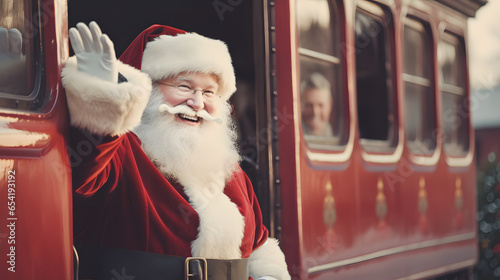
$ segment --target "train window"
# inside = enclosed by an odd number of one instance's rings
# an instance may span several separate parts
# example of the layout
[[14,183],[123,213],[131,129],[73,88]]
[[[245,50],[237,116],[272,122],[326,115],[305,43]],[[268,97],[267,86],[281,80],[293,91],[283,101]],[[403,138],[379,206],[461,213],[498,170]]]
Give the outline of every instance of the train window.
[[438,47],[438,59],[441,71],[440,83],[441,87],[442,103],[442,118],[444,147],[446,154],[454,156],[462,156],[466,154],[469,148],[469,111],[465,87],[467,78],[465,59],[465,51],[463,39],[445,31]]
[[[14,98],[31,95],[35,84],[35,41],[38,33],[33,33],[32,23],[31,16],[32,18],[33,0],[0,0],[0,98]],[[4,105],[5,100],[1,100],[0,105]]]
[[355,20],[355,38],[357,93],[357,100],[358,120],[361,143],[366,150],[380,152],[391,150],[396,143],[397,135],[395,124],[396,113],[395,108],[395,94],[393,89],[391,49],[390,34],[394,34],[388,29],[392,24],[391,14],[386,12],[378,5],[365,1],[357,10]]
[[338,9],[332,1],[324,0],[298,0],[297,5],[297,17],[299,41],[298,51],[300,58],[300,91],[302,129],[304,137],[308,146],[315,149],[334,150],[341,149],[346,142],[347,128],[347,122],[344,116],[345,108],[343,93],[341,60],[340,55],[341,51]]
[[432,76],[433,70],[432,47],[430,30],[425,24],[407,17],[404,28],[403,53],[404,51],[404,68],[403,77],[405,93],[405,128],[407,141],[410,149],[414,154],[428,155],[432,154],[436,147],[435,134],[436,130],[435,97],[433,90]]

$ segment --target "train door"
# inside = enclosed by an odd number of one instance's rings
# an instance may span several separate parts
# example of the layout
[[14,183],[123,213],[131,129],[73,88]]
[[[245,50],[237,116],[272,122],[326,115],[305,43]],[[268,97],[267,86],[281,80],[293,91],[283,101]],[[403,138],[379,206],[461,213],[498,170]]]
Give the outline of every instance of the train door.
[[269,49],[266,48],[268,32],[263,29],[268,6],[261,1],[199,1],[195,0],[181,1],[123,1],[73,0],[68,2],[69,26],[74,26],[79,22],[96,21],[115,44],[117,58],[141,31],[153,24],[162,24],[224,41],[227,45],[232,58],[236,76],[237,90],[230,101],[233,107],[233,116],[238,129],[238,144],[242,159],[241,165],[252,181],[261,206],[265,225],[273,232],[273,215],[270,204],[271,191],[270,186],[274,181],[270,163],[272,155],[272,141],[277,142],[268,131],[272,120],[270,102],[277,97],[270,94],[270,83],[271,75],[268,64]]
[[[67,58],[67,40],[66,7],[65,1],[39,0],[0,0],[0,206],[0,279],[73,279],[72,214],[70,163],[66,152],[67,124],[66,103],[60,82],[61,67]],[[82,153],[86,146],[82,143]]]

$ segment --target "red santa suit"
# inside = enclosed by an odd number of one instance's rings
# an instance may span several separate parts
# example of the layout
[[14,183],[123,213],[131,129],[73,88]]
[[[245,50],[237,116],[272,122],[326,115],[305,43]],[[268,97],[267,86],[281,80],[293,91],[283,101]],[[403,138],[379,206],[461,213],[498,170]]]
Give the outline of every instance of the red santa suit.
[[[191,205],[181,186],[170,182],[164,177],[142,150],[138,137],[131,132],[118,137],[101,137],[86,135],[77,129],[72,129],[71,146],[76,152],[79,143],[95,139],[91,142],[102,142],[92,148],[91,153],[87,156],[73,169],[74,203],[74,240],[77,245],[105,246],[152,252],[185,257],[191,257],[191,244],[197,237],[199,225],[198,215]],[[244,219],[244,233],[240,248],[242,258],[249,258],[250,254],[267,240],[268,232],[262,223],[261,212],[250,181],[242,170],[238,168],[232,179],[226,185],[224,193],[237,207]],[[222,217],[214,217],[213,226],[217,226],[217,219]]]
[[[165,177],[143,151],[140,140],[131,130],[139,124],[151,90],[151,79],[157,80],[166,75],[186,71],[201,71],[219,75],[220,93],[226,101],[235,89],[235,79],[229,55],[224,45],[221,55],[215,57],[216,61],[206,61],[206,56],[201,51],[213,56],[213,52],[220,51],[222,42],[206,38],[195,34],[182,37],[179,52],[196,45],[200,50],[189,50],[187,61],[182,57],[181,69],[175,62],[179,55],[172,48],[172,55],[164,54],[165,46],[169,45],[173,36],[164,36],[153,44],[148,44],[152,39],[164,34],[173,35],[185,32],[162,26],[153,26],[142,33],[127,50],[121,58],[133,67],[118,61],[118,70],[128,81],[118,84],[102,80],[78,70],[76,57],[70,58],[63,70],[62,81],[66,90],[71,124],[71,144],[74,196],[74,242],[78,245],[102,246],[144,251],[183,257],[195,256],[204,257],[197,248],[216,247],[216,258],[249,258],[249,273],[254,278],[268,275],[280,279],[290,279],[283,254],[276,240],[268,237],[268,232],[262,223],[261,212],[249,179],[239,166],[221,190],[202,200],[185,194],[185,187]],[[151,55],[146,55],[148,50],[142,51],[147,44]],[[194,42],[189,40],[203,40]]]

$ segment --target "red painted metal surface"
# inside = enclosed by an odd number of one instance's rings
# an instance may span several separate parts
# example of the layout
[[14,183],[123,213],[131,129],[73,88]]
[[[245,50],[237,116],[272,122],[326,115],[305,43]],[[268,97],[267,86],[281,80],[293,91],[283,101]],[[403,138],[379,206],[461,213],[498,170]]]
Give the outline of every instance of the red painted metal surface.
[[[357,127],[355,64],[354,52],[346,52],[345,63],[349,101],[349,115],[352,131],[344,152],[336,152],[315,150],[308,147],[301,133],[298,84],[297,72],[298,60],[294,2],[276,1],[276,31],[279,101],[279,109],[294,113],[296,123],[284,126],[279,136],[281,155],[283,222],[282,247],[286,255],[290,270],[295,279],[398,279],[407,277],[424,278],[472,267],[477,259],[477,242],[475,216],[476,206],[473,133],[470,129],[470,150],[468,155],[462,158],[452,158],[446,155],[442,147],[443,141],[438,134],[436,153],[424,159],[423,164],[417,160],[407,146],[404,134],[404,113],[402,73],[402,11],[425,16],[434,31],[436,45],[443,26],[461,36],[466,37],[466,18],[445,7],[416,1],[412,7],[406,7],[398,0],[394,6],[391,1],[379,1],[387,6],[392,14],[394,35],[392,55],[396,60],[394,64],[396,97],[397,104],[398,144],[391,153],[370,153],[361,146]],[[355,6],[345,2],[341,12],[345,17],[345,45],[354,47],[354,39],[352,34]],[[313,160],[309,156],[310,152],[328,154],[348,154],[330,161]],[[436,103],[440,117],[441,103],[439,89],[436,89]],[[441,70],[436,66],[435,73]]]
[[294,48],[295,44],[295,37],[293,33],[294,20],[290,17],[293,7],[289,1],[276,1],[275,6],[276,13],[275,15],[277,60],[277,64],[278,104],[280,112],[286,112],[293,116],[293,120],[281,125],[282,130],[279,130],[279,141],[280,151],[286,151],[281,153],[280,158],[282,163],[280,172],[288,176],[281,176],[282,196],[282,228],[283,234],[281,240],[281,247],[286,256],[289,271],[294,274],[300,274],[302,268],[300,263],[302,258],[302,230],[299,226],[300,212],[300,205],[298,205],[300,197],[299,189],[297,187],[300,181],[298,177],[294,175],[296,171],[296,166],[300,163],[297,156],[298,148],[292,139],[297,139],[298,135],[295,128],[297,124],[297,110],[294,97],[296,82],[294,72],[295,61],[297,58]]
[[[70,165],[66,150],[67,128],[67,116],[66,103],[60,80],[60,70],[67,58],[67,20],[66,3],[62,1],[44,0],[41,9],[33,8],[36,18],[41,17],[41,22],[32,24],[32,32],[43,31],[46,81],[46,87],[39,89],[51,96],[38,112],[28,112],[0,110],[0,206],[0,279],[24,280],[29,279],[73,279],[72,210]],[[13,207],[8,208],[9,201]]]

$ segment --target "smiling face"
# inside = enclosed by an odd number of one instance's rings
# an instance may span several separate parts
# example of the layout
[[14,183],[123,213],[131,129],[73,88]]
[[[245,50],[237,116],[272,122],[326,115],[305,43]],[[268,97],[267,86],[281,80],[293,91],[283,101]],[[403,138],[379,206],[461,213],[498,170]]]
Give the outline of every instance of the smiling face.
[[[184,112],[176,114],[176,121],[189,125],[196,126],[203,122],[203,115],[198,115],[198,113],[204,110],[212,116],[218,113],[218,106],[221,100],[216,96],[209,96],[203,92],[210,92],[217,93],[218,85],[218,80],[216,75],[197,72],[193,73],[180,73],[179,75],[162,80],[157,83],[163,95],[165,102],[172,107],[184,105],[192,109],[197,114],[195,115]],[[178,87],[189,88],[196,91],[194,93],[190,92],[186,93],[178,89]]]
[[323,135],[327,125],[329,124],[329,120],[332,107],[332,102],[330,94],[327,90],[320,88],[314,88],[306,90],[301,98],[303,98],[302,113],[302,118],[304,122],[309,128],[311,134],[316,135]]
[[165,85],[155,82],[139,126],[133,130],[141,140],[143,150],[165,176],[174,178],[183,184],[193,183],[195,180],[199,186],[210,185],[206,182],[223,182],[230,177],[239,160],[239,156],[236,143],[237,134],[231,115],[231,105],[222,98],[206,98],[200,91],[192,92],[184,92],[177,90],[175,86],[185,85],[196,90],[212,90],[216,93],[217,85],[215,76],[202,74],[183,74],[170,79],[161,80],[170,85]]

